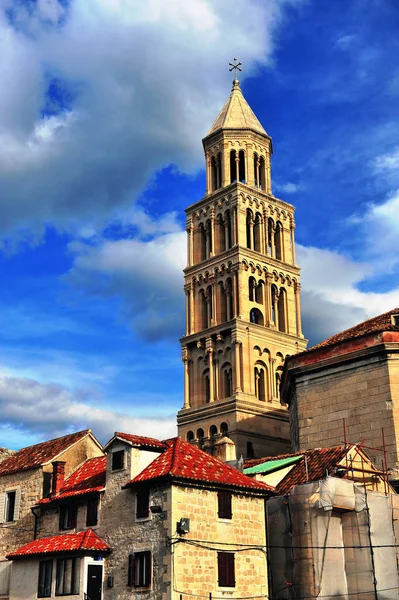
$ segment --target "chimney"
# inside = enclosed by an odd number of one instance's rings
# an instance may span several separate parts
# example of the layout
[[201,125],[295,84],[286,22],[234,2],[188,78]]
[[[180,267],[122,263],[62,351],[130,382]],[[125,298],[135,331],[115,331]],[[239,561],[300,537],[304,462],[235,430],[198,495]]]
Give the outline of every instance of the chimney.
[[232,461],[236,461],[236,448],[234,443],[231,439],[226,436],[224,436],[215,443],[213,451],[213,456],[225,462]]
[[65,475],[65,467],[66,461],[55,461],[51,464],[53,465],[52,482],[52,486],[51,493],[54,495],[59,493],[64,483]]

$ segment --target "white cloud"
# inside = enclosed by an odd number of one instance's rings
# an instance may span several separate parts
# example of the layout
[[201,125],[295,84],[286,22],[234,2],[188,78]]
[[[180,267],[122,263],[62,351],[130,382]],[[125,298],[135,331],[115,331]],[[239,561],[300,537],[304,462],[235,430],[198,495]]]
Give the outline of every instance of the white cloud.
[[399,146],[393,152],[389,153],[379,156],[375,159],[375,168],[379,171],[383,171],[395,169],[395,170],[399,170]]
[[174,416],[164,419],[136,417],[116,410],[108,410],[97,407],[94,400],[91,404],[87,396],[78,390],[73,392],[58,384],[44,384],[32,379],[20,377],[11,377],[0,374],[0,407],[1,421],[14,429],[25,430],[35,434],[42,439],[64,434],[66,429],[75,430],[91,428],[96,436],[103,442],[110,438],[115,430],[120,430],[155,437],[162,439],[176,435],[176,428]]
[[282,192],[287,194],[291,194],[295,193],[304,189],[304,186],[300,184],[296,184],[292,182],[288,182],[281,184],[277,183],[274,183],[274,187],[277,191]]
[[[228,94],[231,76],[227,70],[227,62],[237,54],[245,65],[245,74],[250,74],[257,62],[267,63],[273,52],[272,37],[281,20],[284,5],[299,3],[303,0],[270,0],[264,5],[254,0],[237,0],[233,5],[226,0],[175,0],[169,3],[162,0],[75,0],[66,7],[55,0],[40,0],[27,9],[25,4],[4,0],[0,14],[0,85],[2,92],[0,100],[0,204],[2,212],[1,231],[9,234],[18,227],[49,222],[64,226],[75,224],[83,218],[109,216],[117,207],[129,205],[155,170],[174,163],[181,169],[195,169],[202,165],[200,139],[212,122]],[[68,108],[42,118],[41,111],[46,105],[46,91],[49,79],[57,78]]]

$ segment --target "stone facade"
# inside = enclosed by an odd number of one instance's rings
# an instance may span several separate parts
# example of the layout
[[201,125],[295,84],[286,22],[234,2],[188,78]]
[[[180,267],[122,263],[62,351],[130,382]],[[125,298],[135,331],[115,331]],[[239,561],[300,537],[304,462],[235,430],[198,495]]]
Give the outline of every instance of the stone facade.
[[[365,439],[366,446],[382,448],[384,435],[387,453],[387,461],[392,481],[399,478],[399,334],[381,332],[335,346],[316,349],[305,354],[289,359],[283,380],[282,393],[285,400],[290,405],[291,427],[291,435],[294,451],[318,447],[322,443],[325,447],[340,444],[344,439],[344,419],[348,441],[355,443]],[[367,451],[374,463],[381,469],[383,457],[382,452],[370,449]]]
[[185,393],[184,408],[178,412],[178,435],[211,451],[215,440],[227,431],[237,447],[237,455],[246,457],[271,455],[288,451],[290,446],[288,415],[279,398],[279,386],[285,358],[306,348],[306,342],[301,331],[299,269],[296,264],[294,230],[294,207],[274,196],[271,189],[270,161],[272,150],[271,139],[257,120],[242,95],[239,85],[235,80],[231,95],[207,137],[203,141],[206,159],[206,197],[187,209],[188,265],[185,271],[186,315],[186,336],[181,340],[185,373]]

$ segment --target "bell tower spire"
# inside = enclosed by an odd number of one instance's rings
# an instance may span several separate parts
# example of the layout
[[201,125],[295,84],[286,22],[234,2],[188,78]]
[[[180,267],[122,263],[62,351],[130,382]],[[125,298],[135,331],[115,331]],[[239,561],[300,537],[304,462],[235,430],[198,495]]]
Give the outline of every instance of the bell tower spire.
[[[306,349],[306,342],[301,331],[299,269],[296,265],[294,231],[294,207],[272,195],[270,160],[272,152],[272,141],[243,96],[239,82],[235,77],[230,95],[203,142],[206,164],[206,192],[204,198],[187,208],[188,262],[185,272],[186,316],[186,335],[181,339],[185,378],[184,407],[178,412],[178,427],[180,436],[211,451],[215,442],[226,432],[236,445],[237,455],[246,457],[272,455],[290,450],[288,414],[279,399],[279,383],[286,356]],[[235,58],[230,70],[242,70]]]

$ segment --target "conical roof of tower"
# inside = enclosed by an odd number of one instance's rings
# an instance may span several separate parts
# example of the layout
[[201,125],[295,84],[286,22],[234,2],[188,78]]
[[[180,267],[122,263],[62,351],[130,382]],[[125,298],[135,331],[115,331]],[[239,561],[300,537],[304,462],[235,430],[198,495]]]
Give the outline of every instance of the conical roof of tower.
[[242,93],[239,82],[240,81],[234,80],[232,90],[230,95],[208,133],[206,137],[211,135],[222,129],[249,129],[266,136],[268,135],[247,102]]

